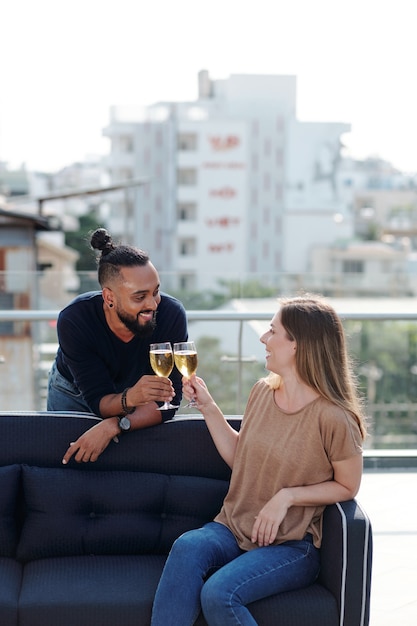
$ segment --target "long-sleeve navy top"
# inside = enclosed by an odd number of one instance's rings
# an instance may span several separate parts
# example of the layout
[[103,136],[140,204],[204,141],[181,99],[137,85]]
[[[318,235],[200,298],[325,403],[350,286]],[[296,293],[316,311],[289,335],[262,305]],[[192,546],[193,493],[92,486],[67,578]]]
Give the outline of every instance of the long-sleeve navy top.
[[[153,374],[149,358],[149,347],[151,343],[169,341],[173,343],[187,340],[188,336],[185,310],[181,302],[169,295],[162,293],[156,316],[156,327],[152,334],[146,337],[134,337],[127,343],[120,340],[111,330],[106,321],[103,309],[102,291],[85,293],[77,297],[59,313],[57,325],[59,346],[55,363],[60,373],[77,387],[93,413],[100,416],[99,405],[100,401],[105,395],[122,392],[126,388],[134,385],[140,377],[146,374]],[[182,397],[181,375],[175,367],[170,376],[176,392],[173,404],[179,405]],[[173,411],[164,411],[163,419],[167,419],[173,415]]]

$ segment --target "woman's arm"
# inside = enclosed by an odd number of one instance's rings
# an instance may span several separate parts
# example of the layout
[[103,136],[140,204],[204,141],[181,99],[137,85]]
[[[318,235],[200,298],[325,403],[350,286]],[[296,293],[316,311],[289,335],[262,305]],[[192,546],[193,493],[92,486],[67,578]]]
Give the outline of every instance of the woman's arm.
[[269,500],[261,510],[255,520],[251,540],[261,546],[269,545],[275,541],[279,527],[286,515],[289,508],[295,506],[319,506],[332,504],[336,502],[349,500],[355,497],[359,489],[362,475],[363,464],[362,455],[357,455],[346,460],[332,463],[334,474],[333,480],[312,485],[283,488]]
[[332,481],[328,481],[314,485],[288,488],[286,489],[289,506],[311,506],[332,504],[336,502],[349,500],[355,497],[358,492],[361,481],[363,465],[362,455],[357,455],[346,460],[332,463],[334,475]]
[[183,394],[189,401],[192,397],[196,402],[196,407],[202,414],[205,420],[211,436],[216,447],[223,460],[232,468],[234,460],[239,434],[227,421],[219,408],[211,396],[203,380],[195,375],[188,379],[183,378]]

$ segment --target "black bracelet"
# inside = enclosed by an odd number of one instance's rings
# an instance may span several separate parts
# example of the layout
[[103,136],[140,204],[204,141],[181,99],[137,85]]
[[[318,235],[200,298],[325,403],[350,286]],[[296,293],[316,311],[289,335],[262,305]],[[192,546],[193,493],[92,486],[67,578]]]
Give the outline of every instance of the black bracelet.
[[122,392],[121,399],[121,404],[124,414],[131,414],[135,411],[136,407],[132,407],[131,409],[128,408],[126,399],[127,393],[130,388],[128,387]]

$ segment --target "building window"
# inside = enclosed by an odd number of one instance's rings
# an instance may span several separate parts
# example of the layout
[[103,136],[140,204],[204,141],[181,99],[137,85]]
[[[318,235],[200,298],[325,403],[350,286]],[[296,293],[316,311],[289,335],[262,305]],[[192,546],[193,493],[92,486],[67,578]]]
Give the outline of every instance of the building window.
[[135,208],[133,200],[130,198],[126,198],[124,203],[125,207],[125,214],[127,218],[133,218],[134,214],[134,208]]
[[196,288],[196,284],[195,275],[189,274],[180,274],[179,277],[179,286],[180,290],[187,291],[194,291]]
[[120,181],[125,181],[132,180],[133,178],[133,173],[132,169],[128,168],[120,168],[118,171],[118,177]]
[[275,187],[275,197],[277,201],[282,201],[283,197],[283,190],[282,185],[278,183]]
[[197,135],[194,133],[180,133],[177,140],[178,142],[178,151],[193,151],[197,150]]
[[134,144],[133,137],[130,135],[121,135],[119,138],[119,148],[120,152],[125,153],[132,153],[134,150]]
[[[0,293],[0,309],[5,309],[12,310],[15,308],[14,303],[14,298],[13,294],[9,293]],[[13,321],[6,321],[4,322],[0,322],[0,335],[5,336],[12,336],[14,333],[14,325]]]
[[179,221],[195,221],[197,214],[197,207],[195,203],[187,203],[183,202],[178,204],[177,211],[177,216]]
[[184,238],[179,240],[179,252],[180,256],[194,256],[196,252],[196,242],[194,238]]
[[277,235],[281,235],[282,233],[282,221],[280,217],[276,217],[275,220],[275,234]]
[[158,128],[155,134],[155,146],[161,148],[163,145],[163,134],[160,128]]
[[350,273],[363,273],[364,271],[364,262],[361,260],[348,259],[343,261],[342,266],[342,272],[347,274]]
[[192,168],[182,168],[177,171],[178,184],[181,185],[191,186],[195,186],[197,182],[197,170]]

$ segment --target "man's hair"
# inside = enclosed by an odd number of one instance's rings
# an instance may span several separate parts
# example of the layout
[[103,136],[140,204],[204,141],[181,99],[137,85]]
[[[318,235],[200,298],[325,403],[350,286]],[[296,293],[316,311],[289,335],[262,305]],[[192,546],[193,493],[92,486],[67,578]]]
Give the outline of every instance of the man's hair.
[[115,245],[109,233],[103,228],[99,228],[91,234],[90,244],[93,249],[101,250],[101,254],[98,258],[98,280],[102,288],[110,282],[118,278],[120,273],[120,269],[124,267],[145,266],[149,261],[149,255],[145,252],[132,246],[126,245]]

